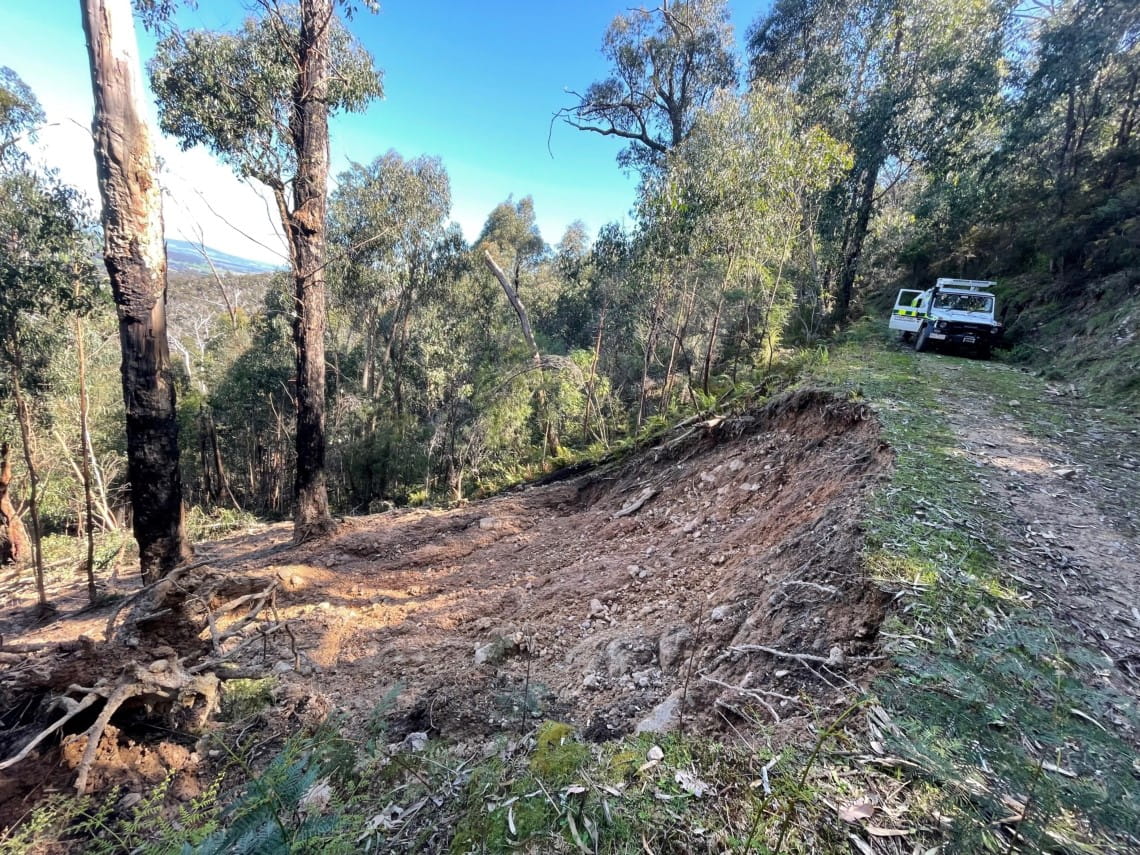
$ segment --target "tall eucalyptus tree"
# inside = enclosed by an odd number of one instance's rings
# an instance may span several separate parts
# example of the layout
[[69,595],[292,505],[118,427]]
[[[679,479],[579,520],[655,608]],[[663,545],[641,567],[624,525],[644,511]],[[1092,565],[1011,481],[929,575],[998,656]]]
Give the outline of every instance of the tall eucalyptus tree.
[[238,33],[194,32],[170,35],[160,43],[151,66],[152,83],[158,99],[162,128],[177,137],[185,149],[202,143],[242,175],[258,180],[272,192],[288,245],[294,283],[294,341],[296,356],[296,447],[294,535],[298,541],[320,533],[331,525],[325,467],[325,336],[327,320],[325,293],[327,184],[329,164],[328,116],[332,111],[362,111],[371,100],[382,95],[381,77],[367,52],[350,36],[335,13],[333,0],[301,0],[300,9],[266,0],[264,17],[247,20]]
[[611,65],[610,77],[590,84],[584,92],[576,93],[577,103],[556,113],[573,128],[629,141],[619,158],[619,163],[645,173],[662,165],[665,153],[687,138],[697,111],[708,105],[717,91],[736,88],[738,78],[726,0],[663,0],[659,7],[633,9],[614,18],[604,36],[602,52]]
[[821,0],[778,0],[768,14],[753,27],[749,37],[750,75],[753,85],[774,84],[792,88],[805,108],[805,121],[819,124],[852,148],[854,157],[826,235],[832,253],[824,272],[835,294],[834,320],[841,323],[847,317],[870,224],[887,170],[902,172],[952,147],[999,91],[1013,0]]
[[134,533],[138,542],[143,580],[149,583],[167,573],[190,554],[184,531],[176,401],[166,329],[167,260],[164,240],[161,193],[157,178],[157,164],[143,102],[143,92],[130,0],[82,0],[83,23],[86,35],[95,105],[93,132],[100,192],[103,202],[104,257],[118,311]]

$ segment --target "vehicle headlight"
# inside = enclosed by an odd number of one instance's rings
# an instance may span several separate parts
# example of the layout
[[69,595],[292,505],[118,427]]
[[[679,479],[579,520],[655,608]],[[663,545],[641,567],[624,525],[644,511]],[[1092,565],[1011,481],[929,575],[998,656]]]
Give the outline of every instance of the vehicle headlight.
[[938,330],[942,330],[946,327],[946,323],[940,320],[936,322],[935,327]]

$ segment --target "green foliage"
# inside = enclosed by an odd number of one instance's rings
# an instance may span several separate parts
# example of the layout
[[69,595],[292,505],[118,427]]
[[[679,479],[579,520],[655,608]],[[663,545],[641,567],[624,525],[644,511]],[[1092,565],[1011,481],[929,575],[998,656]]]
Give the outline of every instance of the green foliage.
[[573,780],[575,774],[589,758],[590,754],[588,747],[573,740],[573,726],[560,722],[548,721],[539,726],[535,739],[535,747],[530,764],[531,770],[542,779],[557,787],[569,785]]
[[269,855],[273,853],[319,853],[350,850],[341,833],[345,819],[334,811],[327,811],[333,793],[325,777],[326,768],[313,754],[319,744],[310,739],[291,739],[265,771],[251,779],[241,796],[222,813],[224,827],[208,836],[197,846],[185,845],[182,850],[189,855]]
[[30,364],[35,358],[46,359],[53,341],[51,323],[59,324],[67,316],[89,312],[94,306],[95,268],[93,258],[93,223],[87,201],[77,190],[60,182],[54,175],[18,169],[0,171],[0,288],[6,297],[0,304],[0,355],[10,364]]
[[224,682],[219,717],[223,721],[235,722],[251,717],[268,708],[272,703],[276,681],[272,676],[256,679],[231,679]]
[[[296,7],[284,7],[258,19],[248,19],[236,34],[195,31],[173,33],[159,42],[149,68],[163,131],[176,137],[184,149],[203,144],[242,175],[251,177],[271,188],[283,189],[296,172],[295,153],[289,129],[293,127],[293,94],[298,71],[295,55],[300,36],[300,16]],[[359,112],[373,99],[382,95],[381,75],[373,66],[371,57],[334,17],[330,44],[331,64],[327,102],[330,112]]]
[[21,162],[24,157],[20,145],[21,139],[30,139],[45,121],[45,115],[34,93],[12,68],[0,65],[0,169],[7,169]]
[[626,139],[630,145],[617,158],[623,167],[633,167],[646,174],[661,166],[665,154],[687,137],[698,110],[704,108],[718,91],[736,89],[737,65],[732,48],[733,36],[725,0],[685,0],[660,9],[634,9],[615,17],[604,35],[602,53],[611,64],[611,76],[591,84],[575,105],[559,112],[571,127]]
[[180,855],[187,852],[197,852],[196,847],[219,827],[221,779],[217,779],[198,795],[174,808],[169,805],[170,790],[175,778],[173,772],[134,802],[124,801],[122,792],[117,788],[96,798],[91,796],[56,795],[38,803],[23,820],[0,834],[0,848],[12,855],[34,855],[47,851],[81,851],[94,855],[118,855],[127,851],[144,855]]
[[246,512],[224,507],[215,508],[209,511],[197,505],[189,509],[185,516],[185,523],[187,535],[191,541],[196,542],[222,538],[235,532],[246,530],[257,524],[257,518]]

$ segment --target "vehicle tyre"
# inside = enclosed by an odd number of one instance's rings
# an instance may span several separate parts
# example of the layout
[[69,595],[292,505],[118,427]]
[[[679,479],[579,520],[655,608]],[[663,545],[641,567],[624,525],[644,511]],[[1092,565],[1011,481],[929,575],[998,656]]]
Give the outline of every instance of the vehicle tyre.
[[979,344],[976,348],[975,352],[978,359],[987,360],[991,358],[991,345],[987,344]]
[[917,337],[914,344],[914,350],[917,352],[923,352],[928,349],[929,341],[929,327],[924,324],[917,333]]
[[900,334],[900,340],[904,343],[911,343],[913,339],[913,332],[909,331],[902,331]]

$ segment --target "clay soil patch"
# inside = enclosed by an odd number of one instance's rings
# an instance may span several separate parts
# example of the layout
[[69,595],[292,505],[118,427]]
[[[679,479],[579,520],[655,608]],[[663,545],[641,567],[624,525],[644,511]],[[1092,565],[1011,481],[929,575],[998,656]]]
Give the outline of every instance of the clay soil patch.
[[[473,742],[550,717],[570,722],[589,738],[605,740],[640,728],[671,728],[682,715],[687,728],[734,730],[756,722],[777,725],[777,733],[795,739],[817,704],[841,703],[865,675],[888,600],[860,568],[864,499],[892,462],[868,409],[820,391],[802,390],[739,416],[689,424],[622,464],[446,510],[402,510],[346,521],[330,539],[293,549],[287,524],[202,547],[213,569],[282,580],[276,608],[292,629],[249,647],[241,664],[277,674],[277,720],[338,709],[347,713],[347,727],[362,725],[381,698],[399,684],[394,733],[424,731]],[[5,641],[60,641],[86,634],[99,639],[107,612],[79,615],[66,597],[54,623],[26,626],[27,603],[9,599],[0,614]],[[66,768],[68,754],[53,750],[20,765]],[[17,797],[19,767],[0,777],[0,797]],[[0,683],[11,694],[19,664]]]

